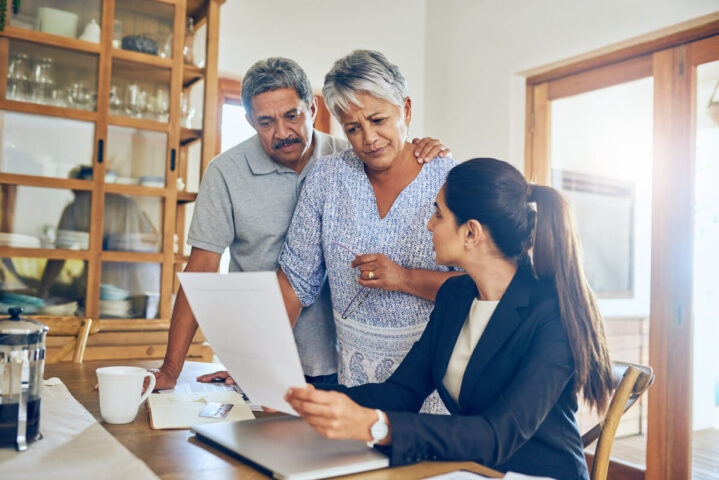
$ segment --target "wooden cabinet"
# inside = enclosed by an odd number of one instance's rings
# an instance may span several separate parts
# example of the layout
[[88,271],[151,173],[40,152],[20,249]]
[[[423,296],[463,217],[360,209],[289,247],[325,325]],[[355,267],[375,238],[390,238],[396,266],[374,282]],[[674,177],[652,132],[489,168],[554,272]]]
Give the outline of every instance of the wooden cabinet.
[[[89,339],[86,359],[163,357],[176,286],[175,275],[186,262],[184,239],[190,206],[195,199],[201,173],[215,154],[216,83],[220,0],[22,0],[18,12],[9,12],[0,41],[0,310],[19,305],[29,314],[86,316],[98,320],[101,332]],[[187,64],[186,32],[206,47]],[[211,352],[199,334],[189,353],[194,357],[211,358]]]

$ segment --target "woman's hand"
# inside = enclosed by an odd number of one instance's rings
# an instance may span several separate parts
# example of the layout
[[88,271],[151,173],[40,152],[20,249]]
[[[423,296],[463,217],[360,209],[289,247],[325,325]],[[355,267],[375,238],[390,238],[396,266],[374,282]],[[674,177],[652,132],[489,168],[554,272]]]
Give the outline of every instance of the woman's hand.
[[370,427],[378,419],[375,410],[363,407],[354,402],[346,395],[338,392],[318,390],[308,384],[306,388],[290,388],[287,392],[285,399],[300,415],[307,422],[320,434],[331,439],[352,439],[364,441],[371,441]]
[[234,385],[235,381],[229,375],[228,371],[218,371],[213,373],[202,375],[197,377],[197,381],[205,383],[214,382],[219,382],[223,380],[225,384],[230,385]]
[[402,290],[407,280],[408,270],[401,267],[383,254],[365,254],[363,255],[357,255],[351,265],[352,268],[360,268],[360,274],[358,278],[358,283],[365,287],[374,288],[380,288],[390,291]]
[[415,138],[412,140],[412,144],[415,145],[415,149],[414,154],[417,159],[418,163],[429,163],[437,156],[444,158],[451,155],[451,150],[442,144],[439,139],[427,137],[421,139]]

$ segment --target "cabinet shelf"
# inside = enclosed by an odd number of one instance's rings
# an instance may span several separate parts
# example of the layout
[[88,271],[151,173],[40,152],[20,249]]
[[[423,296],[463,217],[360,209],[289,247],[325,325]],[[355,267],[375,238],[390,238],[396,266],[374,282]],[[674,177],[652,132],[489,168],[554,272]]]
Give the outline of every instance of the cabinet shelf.
[[160,253],[150,252],[116,251],[104,250],[101,253],[101,258],[103,261],[120,262],[141,262],[158,263],[162,262],[164,258],[164,254]]
[[178,192],[177,197],[177,201],[179,204],[183,204],[192,202],[196,201],[197,195],[197,193],[187,192]]
[[187,88],[191,86],[200,80],[204,79],[205,73],[205,69],[193,65],[185,64],[182,66],[183,72],[183,88]]
[[31,175],[12,174],[6,173],[0,173],[0,184],[5,184],[20,185],[34,187],[53,188],[73,190],[86,190],[88,191],[93,189],[93,185],[91,181],[75,179],[71,179],[51,177]]
[[59,47],[84,52],[97,54],[101,53],[101,45],[98,43],[88,42],[74,38],[61,36],[52,34],[14,27],[7,25],[4,31],[0,32],[0,36],[20,40],[28,41],[54,47]]
[[73,108],[55,106],[5,99],[0,99],[0,109],[5,110],[49,116],[66,118],[75,120],[96,121],[98,117],[97,111],[75,109]]
[[185,146],[190,144],[202,138],[202,129],[192,129],[182,127],[180,135],[180,145]]
[[112,58],[143,65],[148,65],[157,68],[170,69],[173,63],[172,59],[164,58],[154,55],[129,50],[119,49],[112,49]]
[[8,247],[2,246],[2,257],[9,258],[13,257],[32,258],[41,258],[65,260],[73,259],[88,260],[91,255],[89,250],[75,250],[44,248],[28,248]]
[[144,196],[161,197],[169,193],[169,189],[158,187],[152,187],[140,185],[134,185],[113,183],[105,184],[105,192],[108,193],[137,196]]
[[152,120],[118,115],[108,115],[108,124],[113,125],[154,131],[169,132],[169,124]]

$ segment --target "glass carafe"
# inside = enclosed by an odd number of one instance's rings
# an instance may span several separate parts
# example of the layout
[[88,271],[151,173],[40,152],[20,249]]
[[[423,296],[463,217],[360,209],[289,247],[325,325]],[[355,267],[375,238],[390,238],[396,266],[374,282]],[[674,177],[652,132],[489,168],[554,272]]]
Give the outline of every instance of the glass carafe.
[[13,445],[20,451],[27,450],[27,443],[41,438],[39,430],[41,391],[43,376],[45,352],[45,338],[48,327],[33,320],[21,318],[22,308],[9,308],[10,318],[0,320],[0,445]]

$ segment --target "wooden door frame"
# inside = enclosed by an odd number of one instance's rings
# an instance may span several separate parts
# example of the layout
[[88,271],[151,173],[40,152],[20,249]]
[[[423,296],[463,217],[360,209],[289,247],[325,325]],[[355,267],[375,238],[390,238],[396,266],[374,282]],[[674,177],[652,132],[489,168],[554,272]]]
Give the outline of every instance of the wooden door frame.
[[617,478],[685,479],[691,477],[691,411],[692,391],[691,384],[692,358],[692,336],[693,218],[696,66],[719,58],[719,12],[629,41],[608,49],[531,74],[527,79],[525,149],[525,176],[539,184],[549,184],[550,175],[551,101],[649,76],[654,76],[654,121],[652,207],[652,240],[649,363],[655,369],[656,381],[649,391],[646,463],[646,472],[627,473],[626,468],[617,464]]

